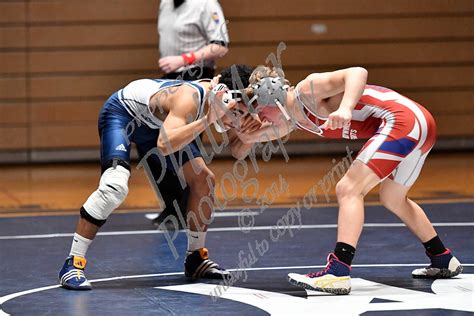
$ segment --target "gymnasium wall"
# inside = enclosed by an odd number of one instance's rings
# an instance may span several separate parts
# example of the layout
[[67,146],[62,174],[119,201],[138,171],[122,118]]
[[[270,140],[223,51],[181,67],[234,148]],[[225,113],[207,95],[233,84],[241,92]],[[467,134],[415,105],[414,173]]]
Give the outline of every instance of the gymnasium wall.
[[[231,41],[230,51],[219,63],[220,67],[233,63],[262,64],[271,52],[275,52],[279,42],[284,41],[287,47],[281,56],[283,66],[289,79],[294,83],[312,72],[329,70],[355,65],[365,66],[369,71],[369,82],[390,87],[401,92],[423,104],[433,113],[437,121],[439,139],[470,140],[474,134],[474,112],[472,102],[474,94],[474,0],[272,0],[220,0],[227,18]],[[0,1],[0,161],[38,161],[52,153],[73,159],[91,157],[84,152],[90,152],[96,158],[98,149],[97,122],[98,110],[110,94],[132,80],[147,77],[159,77],[156,23],[159,1],[145,0],[67,1],[43,0],[17,1]],[[322,141],[303,133],[297,133],[290,138],[292,143]]]

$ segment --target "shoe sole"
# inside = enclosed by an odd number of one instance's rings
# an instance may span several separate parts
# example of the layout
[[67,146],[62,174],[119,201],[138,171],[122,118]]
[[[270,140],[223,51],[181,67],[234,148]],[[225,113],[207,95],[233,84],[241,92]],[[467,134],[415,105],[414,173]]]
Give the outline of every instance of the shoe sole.
[[298,287],[304,288],[310,290],[328,293],[338,295],[347,295],[351,292],[351,288],[347,289],[339,288],[322,288],[314,287],[306,283],[295,280],[290,277],[288,277],[288,279],[289,283]]
[[93,288],[91,287],[73,287],[66,285],[60,284],[60,288],[61,287],[68,290],[83,291],[91,290]]
[[458,275],[463,271],[463,267],[461,265],[457,267],[455,271],[452,271],[448,269],[440,269],[440,271],[435,275],[416,275],[412,274],[412,277],[416,279],[447,279],[452,278]]
[[194,277],[186,272],[185,273],[185,277],[191,280],[198,280],[202,279],[207,280],[230,280],[231,278],[231,276],[230,275],[226,277],[221,277],[220,275],[210,276],[198,277]]

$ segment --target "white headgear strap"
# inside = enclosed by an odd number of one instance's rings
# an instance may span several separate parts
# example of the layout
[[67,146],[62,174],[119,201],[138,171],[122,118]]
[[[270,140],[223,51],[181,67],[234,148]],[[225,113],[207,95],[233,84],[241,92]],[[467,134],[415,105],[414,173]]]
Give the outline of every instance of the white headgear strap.
[[[226,84],[218,83],[211,91],[209,97],[211,101],[211,102],[215,102],[215,98],[218,92],[223,91],[225,91],[223,97],[222,96],[222,101],[224,104],[228,104],[231,100],[235,100],[237,102],[241,102],[242,100],[242,91],[238,90],[229,90],[229,89]],[[223,133],[229,130],[231,128],[229,127],[225,127],[218,119],[217,121],[213,123],[215,128],[218,133]]]

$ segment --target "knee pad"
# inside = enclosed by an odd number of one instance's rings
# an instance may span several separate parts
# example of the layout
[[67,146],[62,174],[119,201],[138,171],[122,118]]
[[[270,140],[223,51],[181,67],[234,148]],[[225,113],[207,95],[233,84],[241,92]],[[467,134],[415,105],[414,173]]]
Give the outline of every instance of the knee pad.
[[113,210],[120,206],[125,199],[128,193],[128,180],[130,176],[130,171],[120,165],[113,167],[111,167],[104,171],[101,177],[98,189],[93,193],[84,204],[81,210],[81,216],[85,219],[94,224],[100,226],[104,224],[106,220]]

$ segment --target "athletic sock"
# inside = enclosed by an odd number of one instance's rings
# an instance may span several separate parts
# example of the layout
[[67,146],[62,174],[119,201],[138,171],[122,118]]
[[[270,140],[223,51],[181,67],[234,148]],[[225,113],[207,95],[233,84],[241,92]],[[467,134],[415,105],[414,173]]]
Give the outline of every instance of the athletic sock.
[[188,230],[187,231],[188,240],[188,244],[187,253],[191,253],[196,250],[204,247],[205,243],[205,240],[207,232],[199,232]]
[[435,237],[428,241],[424,243],[423,244],[423,245],[428,253],[432,255],[438,255],[444,253],[446,250],[445,246],[443,244],[438,235],[435,236]]
[[92,240],[86,238],[76,233],[74,235],[72,244],[69,256],[74,256],[85,257],[85,256],[87,252],[88,248],[92,242]]
[[339,260],[345,263],[350,266],[354,257],[355,252],[355,248],[352,246],[348,244],[341,242],[337,242],[335,248],[334,253]]

